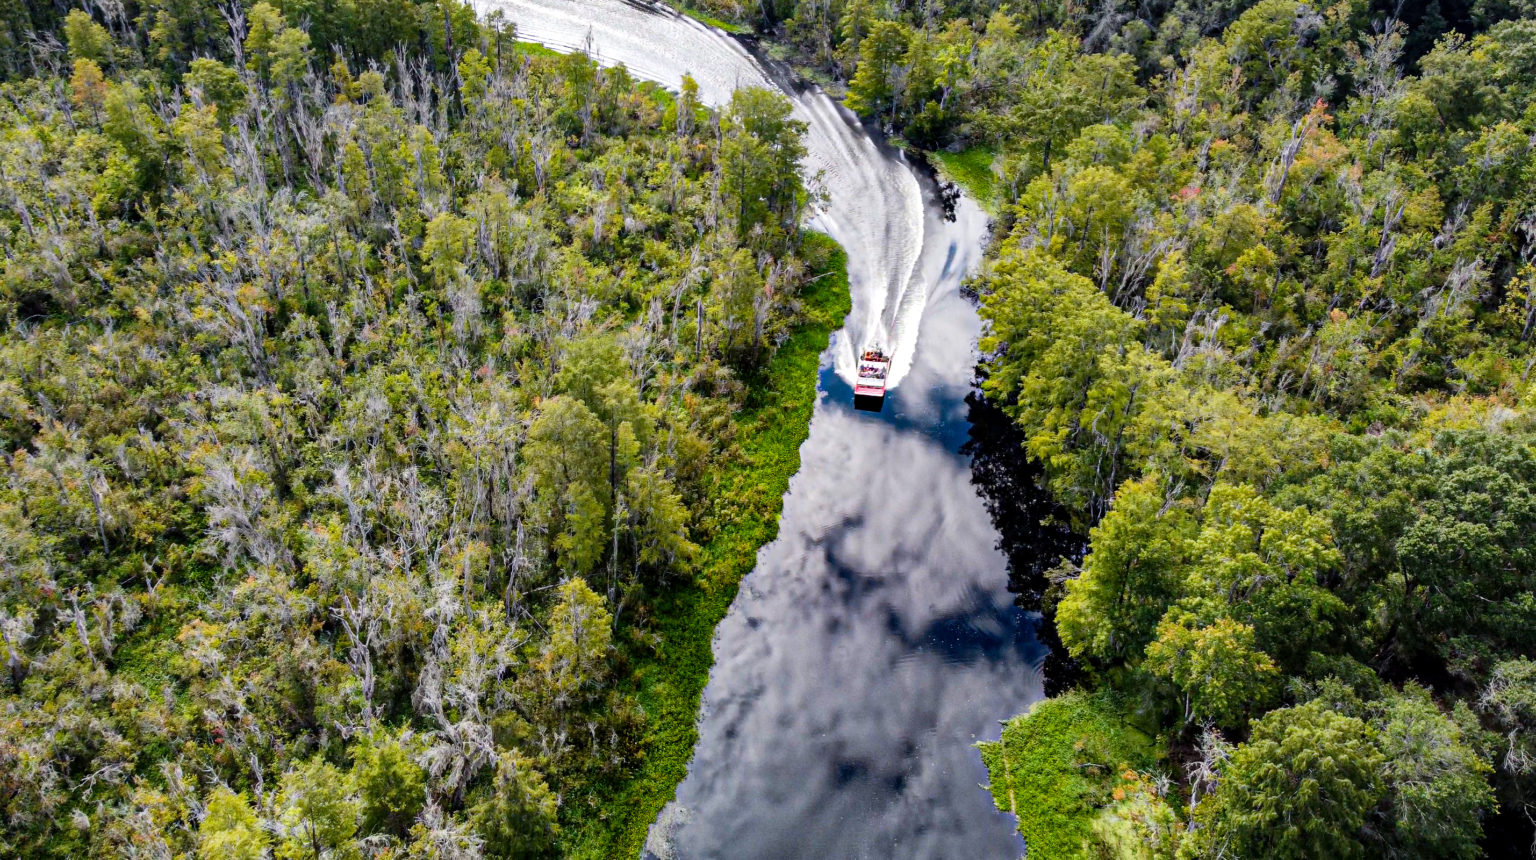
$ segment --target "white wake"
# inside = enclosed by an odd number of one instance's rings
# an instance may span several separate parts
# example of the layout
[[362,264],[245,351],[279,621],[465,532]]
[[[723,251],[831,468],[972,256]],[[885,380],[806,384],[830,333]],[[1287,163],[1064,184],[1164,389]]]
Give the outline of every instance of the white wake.
[[[879,347],[893,357],[887,388],[895,388],[908,371],[928,289],[916,266],[925,239],[922,191],[911,169],[898,158],[881,153],[848,111],[815,87],[789,94],[795,117],[807,124],[805,171],[809,178],[820,177],[827,201],[809,218],[809,226],[833,236],[847,251],[852,310],[847,323],[848,337],[839,339],[833,363],[840,376],[851,384],[856,378],[856,357],[866,348]],[[642,2],[583,3],[578,0],[474,0],[482,14],[500,9],[517,28],[517,38],[564,51],[584,51],[602,65],[624,65],[634,76],[675,88],[686,73],[698,81],[701,99],[715,108],[726,105],[735,89],[749,85],[777,89],[757,60],[732,38],[661,5]]]

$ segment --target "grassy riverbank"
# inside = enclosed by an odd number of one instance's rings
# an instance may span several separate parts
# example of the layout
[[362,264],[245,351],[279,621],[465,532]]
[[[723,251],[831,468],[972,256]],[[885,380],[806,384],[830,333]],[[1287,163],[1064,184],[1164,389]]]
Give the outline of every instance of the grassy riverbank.
[[942,150],[926,153],[942,177],[957,184],[989,212],[995,212],[996,198],[996,178],[992,171],[995,153],[990,147],[974,146],[959,152],[951,152]]
[[712,492],[714,530],[704,548],[694,585],[671,592],[653,606],[652,630],[660,643],[655,652],[633,655],[638,698],[648,717],[642,765],[627,781],[616,784],[589,809],[599,810],[569,822],[570,856],[582,858],[636,857],[643,844],[647,829],[685,774],[697,736],[695,719],[713,660],[711,647],[714,630],[733,600],[741,578],[753,569],[759,548],[776,537],[784,493],[800,462],[799,448],[806,438],[815,401],[820,355],[850,309],[844,252],[830,239],[818,234],[808,237],[806,252],[821,274],[802,292],[803,320],[758,376],[745,381],[752,392],[744,408],[734,418],[737,450],[730,463],[718,472]]
[[977,744],[990,774],[990,788],[998,809],[1015,815],[1032,857],[1067,858],[1083,856],[1091,838],[1114,844],[1121,819],[1147,818],[1141,807],[1156,807],[1141,789],[1144,772],[1155,762],[1153,740],[1130,725],[1111,696],[1078,691],[1042,701],[1006,723],[999,741]]
[[721,19],[701,10],[681,5],[673,6],[683,14],[704,24],[734,35],[751,35],[754,31],[751,26],[739,23],[735,23]]

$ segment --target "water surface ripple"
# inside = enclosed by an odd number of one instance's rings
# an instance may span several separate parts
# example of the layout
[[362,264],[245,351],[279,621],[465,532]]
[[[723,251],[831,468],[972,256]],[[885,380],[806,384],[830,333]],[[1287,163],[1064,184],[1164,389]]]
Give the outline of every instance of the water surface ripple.
[[[782,68],[766,68],[731,37],[668,10],[625,0],[483,0],[481,10],[504,9],[522,39],[588,54],[673,88],[690,73],[708,103],[722,106],[737,85],[778,86],[808,125],[806,170],[821,177],[829,202],[812,220],[848,250],[854,310],[823,356],[819,395],[800,470],[789,484],[778,538],[763,549],[714,639],[715,660],[699,717],[699,741],[687,776],[650,834],[646,853],[667,858],[1007,858],[1022,853],[1011,820],[994,810],[974,741],[997,737],[998,723],[1041,696],[1040,659],[1031,616],[1014,605],[996,529],[972,479],[967,408],[980,321],[957,287],[981,258],[987,219],[965,198],[946,221],[932,184],[816,88],[793,86]],[[896,349],[895,383],[882,414],[851,410],[851,358],[871,341]]]

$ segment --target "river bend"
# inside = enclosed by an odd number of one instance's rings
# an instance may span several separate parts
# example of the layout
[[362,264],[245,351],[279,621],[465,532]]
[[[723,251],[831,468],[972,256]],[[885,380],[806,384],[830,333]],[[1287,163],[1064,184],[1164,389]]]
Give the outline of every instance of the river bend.
[[[973,202],[962,197],[947,220],[933,184],[817,88],[796,85],[784,69],[766,67],[732,37],[662,7],[622,0],[479,0],[480,10],[502,9],[521,38],[562,50],[583,50],[605,65],[624,64],[633,75],[675,88],[685,73],[697,80],[703,100],[721,107],[739,85],[784,90],[808,128],[806,171],[821,182],[828,200],[811,222],[847,249],[853,310],[823,355],[817,404],[798,473],[789,482],[778,538],[764,547],[713,641],[715,660],[699,716],[699,739],[687,776],[650,833],[645,853],[660,858],[1009,858],[1023,853],[1012,822],[992,806],[975,741],[997,738],[998,723],[1042,696],[1039,646],[1032,617],[1015,606],[1008,586],[1008,563],[963,449],[972,429],[967,416],[980,322],[958,286],[981,259],[987,219]],[[851,409],[854,355],[872,343],[895,351],[890,394],[880,415]]]

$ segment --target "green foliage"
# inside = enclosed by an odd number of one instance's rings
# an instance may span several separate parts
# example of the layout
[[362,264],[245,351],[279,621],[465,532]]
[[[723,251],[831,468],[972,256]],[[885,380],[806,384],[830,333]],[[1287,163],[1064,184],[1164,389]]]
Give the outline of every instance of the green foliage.
[[850,307],[845,253],[827,237],[813,234],[807,237],[805,251],[816,274],[800,297],[807,322],[781,344],[761,373],[752,378],[746,405],[731,417],[732,456],[709,476],[711,505],[709,538],[700,548],[695,582],[665,594],[656,607],[655,632],[666,646],[660,650],[636,649],[637,698],[648,715],[642,762],[630,777],[592,799],[605,815],[586,817],[571,838],[571,856],[596,859],[639,854],[650,826],[685,776],[697,736],[696,717],[713,659],[713,632],[735,597],[739,581],[754,568],[758,549],[775,537],[785,489],[800,463],[799,454],[815,404],[817,372],[830,334],[840,327]]
[[689,7],[680,10],[686,15],[707,25],[735,35],[749,35],[753,32],[749,26],[725,20],[694,8]]
[[265,856],[270,840],[244,794],[236,794],[221,787],[208,798],[205,814],[199,829],[199,856],[208,860],[260,860]]
[[1324,856],[1344,858],[1367,856],[1365,822],[1386,791],[1378,775],[1384,759],[1375,744],[1375,732],[1360,719],[1335,713],[1319,701],[1272,712],[1256,723],[1251,740],[1232,751],[1230,761],[1221,768],[1218,787],[1209,800],[1196,808],[1192,856],[1204,856],[1222,849],[1242,857],[1305,858]]
[[1081,130],[1096,123],[1109,123],[1124,117],[1146,97],[1135,79],[1133,60],[1126,55],[1081,54],[1077,41],[1064,32],[1052,32],[1006,64],[1004,73],[1018,82],[1014,91],[995,94],[999,97],[982,101],[976,120],[992,144],[1021,143],[1029,150],[1039,154],[1041,172],[1050,173],[1052,153],[1066,146]]
[[[1153,764],[1152,741],[1128,723],[1120,706],[1112,697],[1073,692],[1036,703],[1030,710],[1004,724],[1000,741],[977,744],[990,775],[990,790],[999,809],[1015,814],[1031,855],[1058,858],[1088,857],[1088,842],[1104,809],[1114,810],[1107,814],[1124,819],[1133,813],[1119,803],[1126,799],[1126,783],[1137,781],[1136,774]],[[1155,811],[1153,817],[1161,820],[1164,814]],[[1160,799],[1147,801],[1156,806]]]
[[70,55],[77,60],[88,60],[100,63],[110,62],[113,57],[113,44],[112,39],[106,28],[95,22],[89,14],[79,9],[73,9],[65,16],[63,31]]
[[1089,280],[1069,271],[1049,255],[1034,250],[1021,251],[1014,247],[995,260],[978,286],[988,298],[981,313],[988,326],[981,349],[996,353],[982,390],[1005,403],[1005,409],[1031,433],[1025,444],[1029,456],[1047,464],[1054,492],[1071,506],[1095,508],[1103,505],[1126,470],[1127,427],[1134,423],[1168,373],[1165,363],[1136,343],[1142,324],[1118,308]]
[[1184,719],[1223,726],[1240,725],[1249,713],[1263,708],[1274,700],[1280,674],[1269,656],[1255,647],[1253,627],[1226,618],[1219,618],[1208,626],[1196,626],[1196,618],[1186,613],[1170,613],[1159,625],[1157,638],[1148,646],[1145,667],[1152,674],[1172,682],[1185,698]]
[[1212,490],[1202,513],[1202,529],[1189,554],[1194,560],[1186,588],[1185,606],[1197,614],[1229,613],[1255,629],[1257,646],[1275,657],[1281,666],[1294,673],[1306,659],[1308,643],[1327,639],[1334,619],[1345,611],[1342,602],[1319,584],[1339,561],[1325,520],[1300,507],[1287,510],[1274,506],[1253,487],[1219,485]]
[[1456,858],[1471,858],[1481,856],[1482,817],[1495,806],[1494,791],[1487,778],[1493,769],[1479,750],[1487,741],[1467,705],[1459,703],[1450,715],[1441,713],[1424,688],[1409,684],[1401,694],[1389,697],[1379,718],[1378,742],[1383,754],[1383,773],[1390,790],[1397,840],[1413,856]]
[[990,210],[997,204],[996,178],[992,169],[996,155],[995,151],[985,146],[973,146],[958,152],[936,151],[929,154],[931,159],[936,162],[944,176],[958,185],[971,197]]
[[251,63],[256,67],[263,67],[271,54],[279,37],[288,29],[287,23],[281,11],[267,2],[258,2],[252,6],[248,14],[248,30],[242,46],[251,57]]
[[[482,845],[505,856],[576,851],[610,857],[644,807],[615,800],[670,792],[688,755],[668,745],[692,726],[719,606],[694,576],[726,576],[698,542],[730,541],[733,566],[771,532],[789,463],[808,423],[818,354],[844,311],[846,283],[806,276],[836,266],[824,242],[802,237],[801,129],[781,97],[745,93],[725,118],[584,59],[525,50],[457,5],[266,3],[245,9],[245,31],[206,33],[180,10],[144,6],[146,32],[128,34],[109,16],[110,54],[82,46],[97,32],[83,25],[65,76],[0,83],[0,166],[12,204],[0,211],[0,431],[9,478],[0,489],[0,814],[0,854],[23,856],[449,856]],[[678,670],[677,692],[652,693],[658,666]],[[745,379],[789,406],[751,401]],[[764,457],[772,467],[740,468],[741,457]],[[373,55],[359,46],[398,31]],[[746,494],[738,523],[721,515]]]
[[1402,661],[1424,665],[1438,663],[1469,677],[1480,677],[1494,660],[1530,649],[1526,571],[1536,567],[1534,552],[1536,459],[1528,434],[1446,431],[1415,445],[1396,435],[1363,441],[1340,441],[1336,466],[1297,490],[1296,496],[1327,507],[1344,561],[1345,577],[1338,587],[1368,619],[1366,643],[1370,649],[1398,653]]
[[361,856],[352,840],[358,829],[360,807],[353,794],[353,788],[347,774],[321,759],[317,758],[297,765],[283,775],[277,799],[278,819],[286,836],[277,848],[277,856],[288,858],[345,858]]
[[1511,805],[1527,816],[1536,806],[1532,777],[1536,775],[1536,663],[1526,658],[1518,658],[1495,665],[1477,703],[1477,708],[1490,723],[1493,730],[1505,740],[1502,744],[1489,744],[1498,767],[1499,802]]
[[551,546],[558,555],[563,569],[578,572],[591,571],[604,550],[606,533],[604,523],[609,505],[605,435],[602,424],[580,400],[561,395],[541,404],[538,417],[530,427],[526,455],[536,494],[542,505],[544,528],[552,537]]
[[897,106],[901,83],[898,76],[906,74],[901,62],[908,50],[911,37],[910,31],[898,22],[876,21],[859,44],[858,71],[849,82],[848,105],[857,112],[869,115],[893,114]]
[[[733,93],[722,124],[723,139],[719,154],[723,182],[721,189],[734,213],[736,236],[751,247],[763,250],[798,232],[799,218],[808,200],[798,166],[806,151],[802,142],[805,124],[791,118],[791,105],[781,96],[760,88],[743,88]],[[733,268],[741,266],[739,259]]]
[[217,105],[221,119],[227,120],[240,114],[245,107],[247,90],[237,71],[216,60],[204,57],[193,60],[183,80],[185,84],[196,87],[204,100]]
[[559,600],[550,616],[550,638],[537,664],[538,669],[549,677],[551,693],[557,698],[573,695],[583,687],[601,684],[601,676],[610,644],[612,619],[601,598],[581,578],[574,578],[559,585]]
[[354,748],[354,765],[351,777],[357,787],[361,803],[361,831],[366,834],[382,833],[402,837],[406,835],[425,802],[425,771],[413,761],[401,739],[380,734],[370,738]]
[[[239,60],[246,46],[233,43],[224,15],[227,8],[210,0],[146,0],[126,9],[100,7],[97,18],[83,8],[71,9],[68,5],[8,2],[0,3],[0,80],[23,79],[43,65],[35,47],[29,52],[27,42],[55,37],[68,48],[70,59],[90,59],[124,73],[141,68],[180,74],[201,59],[229,63]],[[287,28],[289,49],[297,47],[301,31],[326,58],[334,47],[350,61],[391,61],[397,45],[415,49],[427,45],[425,57],[438,71],[451,71],[465,48],[476,49],[483,33],[470,6],[449,0],[274,0],[270,2],[239,4],[248,32],[255,29],[261,49],[268,53]],[[488,25],[486,35],[500,38],[502,32]],[[445,23],[452,28],[452,40],[443,39]]]
[[1080,575],[1066,582],[1066,590],[1057,607],[1056,622],[1062,641],[1074,655],[1107,661],[1138,659],[1154,638],[1157,625],[1179,594],[1193,526],[1183,507],[1164,510],[1164,496],[1154,476],[1121,485],[1110,510],[1090,534],[1092,552],[1085,558]]
[[488,797],[472,809],[471,818],[483,842],[485,856],[495,858],[534,858],[558,856],[557,839],[559,828],[555,821],[557,799],[530,761],[515,752],[502,753],[497,762],[495,777],[488,789]]
[[1121,781],[1112,792],[1113,801],[1094,818],[1085,844],[1087,856],[1109,860],[1173,860],[1184,833],[1184,824],[1164,796],[1164,784],[1155,778],[1127,769],[1120,774]]
[[[1065,563],[1047,609],[1090,686],[1136,697],[1174,756],[1192,764],[1179,774],[1195,834],[1177,847],[1186,856],[1467,856],[1486,831],[1508,837],[1535,797],[1519,739],[1501,757],[1481,728],[1520,738],[1518,661],[1532,650],[1534,538],[1530,342],[1536,328],[1530,237],[1514,227],[1529,213],[1536,27],[1516,4],[1479,7],[1480,23],[1458,34],[1437,17],[1370,28],[1365,5],[1269,0],[1091,12],[1048,4],[1019,15],[953,7],[936,16],[870,12],[843,41],[869,40],[890,18],[908,37],[896,61],[868,52],[908,86],[932,73],[927,56],[951,31],[969,45],[936,138],[951,149],[988,144],[999,231],[976,285],[985,322],[985,391],[1017,421],[1047,487],[1077,515],[1089,545],[1080,567]],[[1169,819],[1155,806],[1136,807],[1135,824],[1099,822],[1094,850],[1106,855],[1167,852]],[[910,131],[923,125],[898,92],[878,92],[891,124]],[[1311,780],[1315,812],[1280,813],[1297,784]],[[1328,701],[1354,723],[1326,725],[1308,711]],[[1338,747],[1338,765],[1301,754],[1313,741]],[[854,82],[883,80],[860,65]]]

